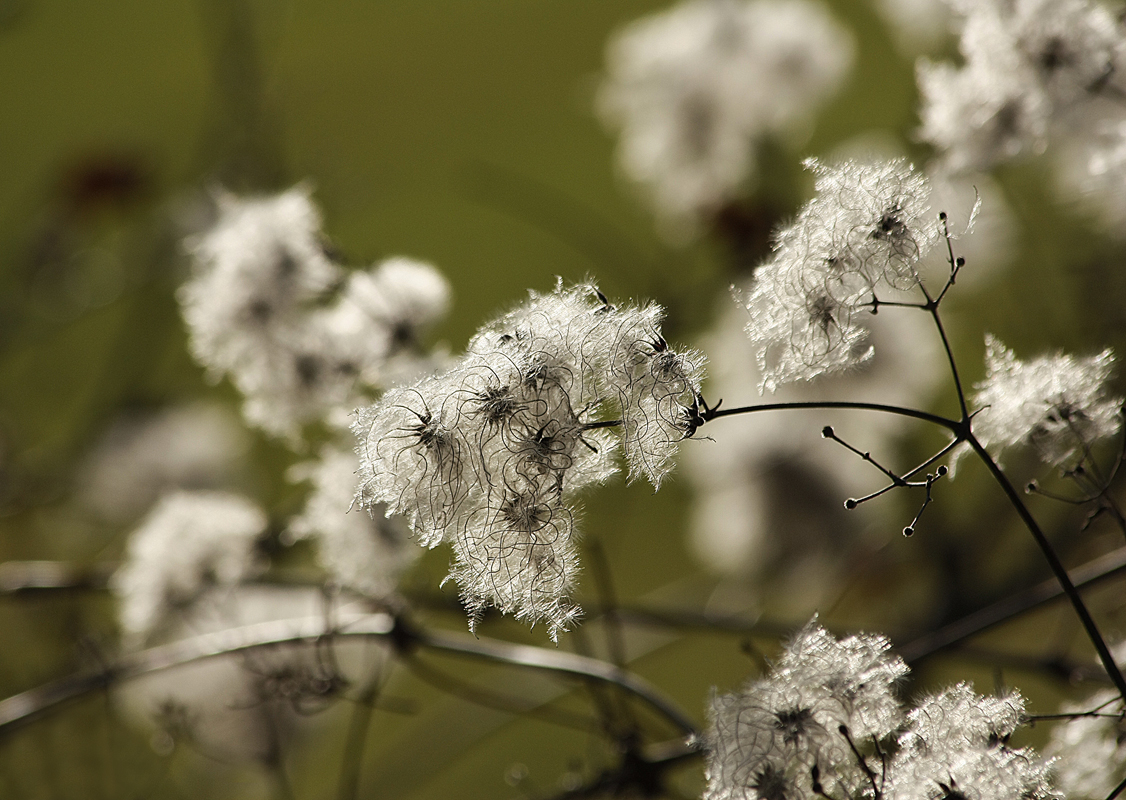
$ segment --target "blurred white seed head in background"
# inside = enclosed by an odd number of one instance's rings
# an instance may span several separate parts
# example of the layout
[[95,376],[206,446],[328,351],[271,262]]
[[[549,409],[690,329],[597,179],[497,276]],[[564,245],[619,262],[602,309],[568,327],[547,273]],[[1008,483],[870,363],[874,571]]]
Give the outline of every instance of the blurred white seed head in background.
[[619,132],[618,160],[624,174],[643,189],[653,205],[665,233],[677,240],[693,234],[701,219],[740,195],[757,173],[755,146],[766,137],[786,137],[800,144],[818,108],[838,90],[852,62],[853,40],[820,3],[800,0],[688,0],[668,10],[633,22],[612,39],[607,50],[607,74],[597,102],[605,125]]

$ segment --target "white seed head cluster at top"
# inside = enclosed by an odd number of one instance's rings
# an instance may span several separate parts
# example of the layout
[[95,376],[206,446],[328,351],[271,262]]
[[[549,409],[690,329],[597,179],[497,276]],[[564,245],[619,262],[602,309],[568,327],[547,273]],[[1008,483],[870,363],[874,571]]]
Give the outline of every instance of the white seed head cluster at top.
[[957,0],[951,4],[964,18],[959,42],[964,64],[920,62],[917,79],[923,99],[921,137],[938,147],[951,169],[985,169],[1018,156],[1043,152],[1052,136],[1064,131],[1073,132],[1123,115],[1107,98],[1119,95],[1126,82],[1122,25],[1107,7],[1091,0]]
[[789,134],[792,139],[839,86],[852,61],[853,40],[820,3],[801,0],[690,0],[670,9],[635,22],[618,33],[608,48],[608,73],[600,93],[600,110],[608,126],[620,130],[619,161],[626,175],[646,190],[667,230],[678,235],[691,231],[700,219],[736,198],[756,171],[755,143],[770,135]]
[[810,159],[805,164],[815,175],[816,196],[802,208],[794,222],[777,232],[772,258],[756,270],[753,287],[736,295],[750,314],[745,330],[756,347],[762,390],[775,390],[779,385],[847,369],[869,358],[866,328],[853,318],[867,309],[878,289],[890,294],[916,286],[919,280],[916,265],[939,238],[938,220],[930,214],[928,181],[905,160],[866,164],[850,161],[831,166]]

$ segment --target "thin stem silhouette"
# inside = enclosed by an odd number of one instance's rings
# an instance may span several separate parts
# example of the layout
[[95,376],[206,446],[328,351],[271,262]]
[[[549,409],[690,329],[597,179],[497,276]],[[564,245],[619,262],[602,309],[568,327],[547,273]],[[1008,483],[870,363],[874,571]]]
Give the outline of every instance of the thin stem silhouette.
[[840,409],[861,410],[886,413],[926,421],[951,431],[958,437],[965,427],[963,422],[921,410],[892,405],[864,402],[838,401],[800,401],[796,402],[768,403],[724,408],[713,407],[702,415],[704,422],[710,422],[718,418],[759,412],[785,410],[817,410]]
[[1051,544],[1012,483],[976,438],[969,432],[966,440],[985,465],[1011,503],[1038,546],[1061,587],[1074,609],[1103,666],[1119,694],[1126,700],[1126,682],[1105,641],[1084,602]]
[[340,629],[325,631],[323,616],[263,623],[223,630],[127,654],[97,670],[82,671],[0,700],[0,734],[97,690],[139,676],[206,659],[289,643],[312,643],[337,638],[384,638],[406,654],[417,648],[449,653],[611,684],[641,700],[687,738],[697,734],[696,724],[669,698],[644,679],[624,669],[593,659],[558,651],[453,633],[417,630],[386,613],[375,613],[339,620]]

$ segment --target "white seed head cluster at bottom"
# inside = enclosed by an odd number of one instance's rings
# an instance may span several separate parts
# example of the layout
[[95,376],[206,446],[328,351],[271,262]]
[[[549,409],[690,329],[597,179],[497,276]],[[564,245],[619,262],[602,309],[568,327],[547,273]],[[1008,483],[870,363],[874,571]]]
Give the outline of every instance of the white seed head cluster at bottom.
[[1047,800],[1056,796],[1049,784],[1050,763],[1030,749],[1008,747],[1008,738],[1024,718],[1024,700],[1017,694],[982,698],[963,683],[924,699],[905,715],[894,687],[909,671],[905,663],[889,652],[890,642],[882,636],[862,634],[838,640],[812,621],[788,646],[769,677],[748,683],[739,693],[713,696],[706,742],[708,752],[706,800],[812,800],[818,797],[883,797],[892,800],[957,800],[966,798]]

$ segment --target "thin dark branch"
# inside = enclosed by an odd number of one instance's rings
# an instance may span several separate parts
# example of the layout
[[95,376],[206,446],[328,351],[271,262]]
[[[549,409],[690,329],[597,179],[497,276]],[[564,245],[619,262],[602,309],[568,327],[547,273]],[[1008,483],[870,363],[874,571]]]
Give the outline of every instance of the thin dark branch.
[[43,591],[71,590],[76,591],[90,590],[94,591],[107,589],[109,578],[117,568],[118,564],[107,562],[84,567],[71,562],[35,560],[31,561],[9,561],[0,563],[0,595],[11,594],[37,593]]
[[966,440],[986,466],[1013,506],[1036,542],[1077,615],[1107,673],[1120,695],[1126,700],[1126,682],[1105,641],[1084,602],[1051,544],[1012,483],[984,448],[971,433]]
[[[909,663],[916,663],[1064,595],[1064,590],[1058,581],[1053,579],[1015,593],[964,617],[897,647],[897,652]],[[1072,571],[1072,579],[1075,587],[1086,587],[1126,572],[1126,548],[1122,548],[1093,560]]]
[[[626,663],[623,632],[617,613],[617,601],[610,570],[604,551],[598,542],[591,542],[587,546],[591,570],[602,610],[599,618],[605,634],[607,651],[613,664],[623,668]],[[605,687],[595,682],[588,681],[587,686],[602,715],[604,727],[610,736],[631,736],[636,734],[638,727],[629,703],[618,693],[604,691]],[[581,628],[575,631],[575,643],[580,647],[585,647],[587,640]],[[590,654],[579,650],[584,655]]]
[[873,797],[877,800],[881,797],[880,787],[878,786],[875,774],[868,765],[866,760],[855,743],[849,731],[847,726],[842,724],[838,728],[839,733],[844,737],[858,764],[868,779],[872,789]]
[[1126,779],[1125,779],[1117,785],[1111,792],[1107,797],[1106,800],[1115,800],[1126,788]]
[[930,301],[930,313],[939,335],[948,363],[955,388],[963,422],[969,419],[970,415],[967,405],[965,393],[951,346],[939,313],[937,301]]
[[886,301],[878,299],[874,294],[871,303],[863,305],[871,305],[873,314],[877,314],[879,307],[912,308],[922,310],[928,310],[927,303],[918,303],[894,301]]
[[[601,731],[609,740],[617,740],[622,734],[618,724],[619,717],[628,717],[628,703],[624,699],[619,703],[615,704],[616,697],[612,695],[607,686],[597,681],[587,680],[584,684],[598,713]],[[584,625],[571,632],[570,640],[574,643],[576,652],[581,656],[592,657]],[[628,727],[637,727],[630,723]]]
[[864,461],[870,464],[892,481],[893,486],[908,486],[907,482],[903,479],[874,459],[869,451],[862,451],[839,437],[831,426],[825,426],[822,431],[823,438],[836,442]]
[[910,524],[903,529],[903,535],[908,536],[913,535],[915,530],[922,515],[933,500],[932,488],[934,483],[940,478],[947,474],[947,469],[943,466],[934,474],[928,474],[926,478],[925,487],[925,497],[918,511]]
[[422,631],[415,635],[419,646],[438,651],[448,652],[563,674],[569,674],[579,678],[593,678],[621,688],[639,698],[688,736],[696,735],[696,725],[674,703],[646,680],[611,664],[586,657],[524,645],[517,645],[499,641],[446,632]]
[[159,646],[125,655],[101,669],[81,672],[51,682],[0,701],[0,732],[36,718],[47,712],[101,688],[142,675],[201,660],[283,644],[303,642],[311,644],[331,638],[371,637],[388,639],[403,649],[424,648],[585,679],[595,679],[621,688],[644,702],[687,736],[696,735],[696,725],[673,702],[647,681],[621,668],[593,659],[547,649],[473,637],[467,634],[414,630],[400,624],[388,613],[364,614],[342,621],[341,629],[325,632],[323,617],[276,621],[229,629]]
[[601,421],[582,424],[582,431],[612,427],[616,427],[622,424],[621,420],[610,420],[606,421]]
[[478,705],[515,715],[535,717],[550,723],[589,733],[599,733],[605,729],[596,720],[582,715],[540,704],[530,704],[506,695],[476,686],[435,668],[412,655],[404,662],[412,674],[429,685]]
[[903,479],[910,479],[927,468],[952,451],[962,441],[955,439],[947,444],[937,452],[931,456],[914,468],[903,474]]
[[378,669],[356,699],[350,716],[341,764],[341,771],[337,795],[340,800],[353,800],[357,797],[364,750],[376,699],[379,693],[382,677]]
[[[1123,713],[1116,713],[1102,712],[1096,710],[1079,712],[1048,714],[1030,714],[1025,717],[1028,721],[1032,722],[1062,720],[1072,720],[1082,718],[1099,718],[1122,719]],[[1115,702],[1119,699],[1115,697]]]
[[616,666],[623,667],[626,662],[622,632],[617,616],[617,601],[610,569],[604,550],[598,542],[589,542],[588,547],[590,567],[603,611],[601,616],[607,639],[607,646],[611,660]]
[[[950,273],[946,283],[934,301],[936,305],[941,303],[948,291],[955,285],[957,276],[960,270],[964,265],[964,258],[956,257],[953,250],[952,237],[949,231],[948,217],[945,212],[940,212],[940,220],[948,254],[948,262],[950,266]],[[974,215],[971,215],[971,225],[972,221]]]
[[874,411],[912,418],[932,423],[960,435],[964,428],[963,423],[935,414],[921,410],[892,405],[862,402],[836,401],[809,401],[799,402],[770,403],[719,409],[714,407],[704,417],[705,422],[728,416],[767,411],[812,409],[817,410],[838,409]]
[[922,280],[916,276],[918,287],[926,300],[925,308],[932,317],[946,356],[957,395],[963,426],[967,423],[971,416],[968,410],[965,393],[960,377],[955,357],[943,324],[939,310],[940,305],[950,288],[954,285],[958,271],[964,263],[963,259],[955,258],[946,215],[943,211],[939,217],[947,247],[951,271],[947,281],[937,298],[932,297]]

